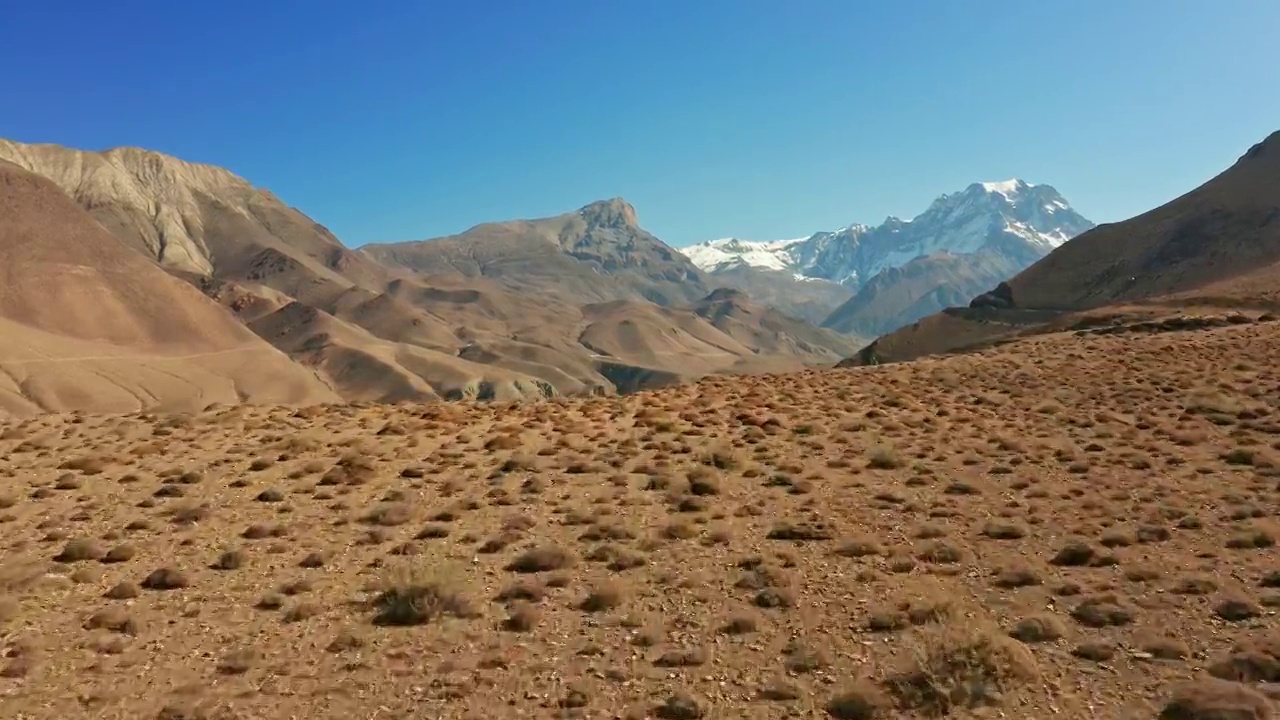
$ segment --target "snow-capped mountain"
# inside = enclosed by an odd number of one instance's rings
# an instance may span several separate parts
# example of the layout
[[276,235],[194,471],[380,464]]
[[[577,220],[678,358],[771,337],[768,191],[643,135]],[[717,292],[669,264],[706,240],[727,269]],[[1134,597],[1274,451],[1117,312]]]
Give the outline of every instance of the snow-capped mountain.
[[712,274],[740,266],[789,272],[799,277],[823,279],[858,287],[883,270],[899,267],[916,258],[941,252],[963,255],[992,247],[1024,260],[1027,265],[1078,234],[1093,227],[1093,223],[1076,213],[1053,187],[1016,179],[1002,182],[974,183],[961,192],[939,196],[922,214],[908,221],[891,216],[878,226],[854,225],[831,232],[819,232],[805,238],[771,241],[748,241],[730,237],[694,245],[681,250],[696,266]]
[[694,264],[705,271],[714,271],[731,265],[744,264],[751,266],[777,270],[794,269],[795,264],[790,252],[791,248],[808,241],[808,237],[788,240],[762,241],[752,241],[735,238],[727,238],[710,241],[686,247],[681,250]]

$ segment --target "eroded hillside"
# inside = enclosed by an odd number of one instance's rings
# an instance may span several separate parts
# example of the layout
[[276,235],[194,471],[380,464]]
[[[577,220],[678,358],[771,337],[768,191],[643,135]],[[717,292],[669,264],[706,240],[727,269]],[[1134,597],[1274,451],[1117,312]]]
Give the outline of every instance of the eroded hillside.
[[[322,225],[227,170],[136,148],[89,152],[53,145],[26,145],[0,140],[0,157],[64,192],[63,211],[79,205],[78,222],[117,240],[151,265],[128,282],[136,296],[154,291],[157,304],[179,276],[222,304],[242,324],[295,362],[294,373],[345,400],[393,402],[467,398],[506,399],[622,392],[645,386],[691,380],[702,374],[835,363],[862,342],[764,308],[722,330],[699,317],[697,306],[710,293],[700,273],[688,260],[640,227],[633,207],[620,199],[599,202],[555,218],[487,224],[452,239],[350,250]],[[71,390],[27,392],[21,378],[4,389],[11,411],[182,408],[174,384],[137,381],[113,368],[108,393],[81,372]],[[0,251],[12,251],[9,273],[33,278],[9,217],[0,217]],[[617,318],[644,317],[642,332],[632,327],[604,327],[592,308],[601,303],[625,303]],[[9,295],[32,307],[53,307],[43,292],[27,283],[10,285]],[[9,192],[0,201],[19,209],[28,222],[61,223]],[[598,333],[627,338],[603,357],[581,339]],[[237,398],[223,387],[206,402]]]

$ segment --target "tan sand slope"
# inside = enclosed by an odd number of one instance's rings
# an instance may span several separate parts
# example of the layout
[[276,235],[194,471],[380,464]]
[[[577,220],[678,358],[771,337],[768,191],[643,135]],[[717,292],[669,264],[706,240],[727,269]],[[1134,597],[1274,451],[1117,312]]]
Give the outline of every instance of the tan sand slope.
[[584,307],[585,324],[579,341],[601,358],[649,368],[671,368],[678,365],[680,375],[695,376],[731,366],[740,358],[752,352],[748,347],[721,332],[691,311],[663,308],[648,304],[619,301]]
[[146,408],[199,408],[211,402],[301,402],[337,399],[314,375],[267,345],[199,291],[167,273],[114,238],[49,181],[0,160],[0,316],[3,320],[0,348],[0,367],[5,374],[4,406],[11,412],[76,410],[125,411]]
[[307,370],[289,362],[278,350],[256,339],[240,346],[191,354],[158,354],[101,342],[89,342],[47,333],[0,318],[0,339],[5,347],[0,353],[0,414],[23,416],[45,412],[86,411],[90,412],[195,411],[214,403],[294,404],[299,405],[336,401],[337,396]]
[[693,305],[694,312],[714,327],[752,349],[753,353],[766,356],[807,358],[812,362],[834,362],[861,344],[857,337],[803,323],[773,308],[752,302],[744,292],[721,287]]

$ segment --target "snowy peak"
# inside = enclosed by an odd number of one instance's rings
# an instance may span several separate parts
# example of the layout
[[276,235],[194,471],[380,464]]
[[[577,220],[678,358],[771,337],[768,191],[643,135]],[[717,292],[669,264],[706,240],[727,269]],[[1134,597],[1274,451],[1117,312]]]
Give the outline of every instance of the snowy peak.
[[1046,184],[1032,184],[1016,178],[1007,181],[975,183],[968,190],[979,190],[989,196],[997,196],[1010,206],[1021,207],[1033,204],[1038,205],[1046,212],[1071,211],[1069,204],[1054,187]]
[[1054,187],[1042,184],[1031,184],[1018,178],[1006,181],[974,183],[960,193],[942,195],[932,203],[926,211],[908,223],[931,237],[924,243],[934,250],[944,250],[964,254],[976,252],[991,241],[998,241],[1000,233],[1012,235],[1047,252],[1094,225],[1075,212]]
[[837,231],[816,233],[806,238],[771,241],[748,241],[730,237],[688,247],[682,251],[702,270],[713,273],[739,267],[792,272],[797,278],[830,280],[857,288],[879,272],[901,266],[918,257],[940,253],[967,255],[993,249],[1026,265],[1094,225],[1074,211],[1053,186],[1013,180],[973,183],[962,191],[937,197],[923,213],[908,221],[890,215],[880,226],[852,225]]
[[804,242],[810,238],[768,241],[753,241],[736,238],[724,238],[691,246],[681,250],[694,264],[705,271],[723,270],[743,265],[774,270],[786,270],[792,262],[789,253],[789,247]]
[[1016,178],[1011,180],[998,182],[985,182],[977,184],[987,193],[992,193],[1001,195],[1007,200],[1014,202],[1016,197],[1020,194],[1022,190],[1030,187],[1025,181]]

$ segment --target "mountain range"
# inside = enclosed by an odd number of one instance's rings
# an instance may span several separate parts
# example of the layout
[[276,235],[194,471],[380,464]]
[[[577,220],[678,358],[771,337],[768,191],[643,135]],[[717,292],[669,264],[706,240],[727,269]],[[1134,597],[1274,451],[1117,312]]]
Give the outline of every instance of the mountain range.
[[442,398],[506,399],[630,391],[721,372],[780,370],[837,362],[866,341],[810,324],[712,284],[693,263],[640,227],[635,210],[621,198],[598,202],[561,216],[480,225],[456,237],[349,249],[325,227],[230,171],[132,147],[99,152],[0,141],[0,252],[7,280],[0,297],[5,349],[0,354],[0,411],[15,413],[73,410],[197,409],[213,402],[397,401]]
[[921,216],[772,243],[723,240],[678,252],[641,227],[635,208],[619,197],[559,215],[478,225],[456,236],[346,248],[329,230],[273,195],[226,170],[131,147],[98,152],[0,141],[0,412],[190,410],[216,403],[318,403],[346,401],[498,400],[637,391],[717,373],[786,371],[817,365],[888,362],[965,349],[1035,333],[1094,326],[1103,319],[1200,305],[1280,309],[1280,132],[1249,149],[1230,169],[1185,195],[1128,221],[1092,227],[1052,187],[1016,181],[977,184],[936,200]]
[[729,238],[689,246],[682,251],[715,282],[741,289],[785,311],[842,332],[871,336],[892,330],[938,310],[958,297],[968,297],[1023,269],[1073,237],[1093,227],[1093,223],[1077,213],[1052,186],[1015,180],[973,184],[961,191],[936,198],[924,212],[909,221],[891,216],[877,226],[856,224],[834,231],[817,233],[798,239],[760,242]]
[[1189,322],[1184,317],[1170,322],[1151,320],[1175,313],[1202,316],[1227,308],[1273,315],[1280,311],[1280,131],[1249,148],[1232,166],[1193,190],[1161,206],[1124,221],[1099,226],[1059,246],[1026,269],[963,302],[878,338],[843,365],[911,360],[918,357],[973,349],[1030,335],[1067,330],[1079,332],[1150,331],[1183,327]]

